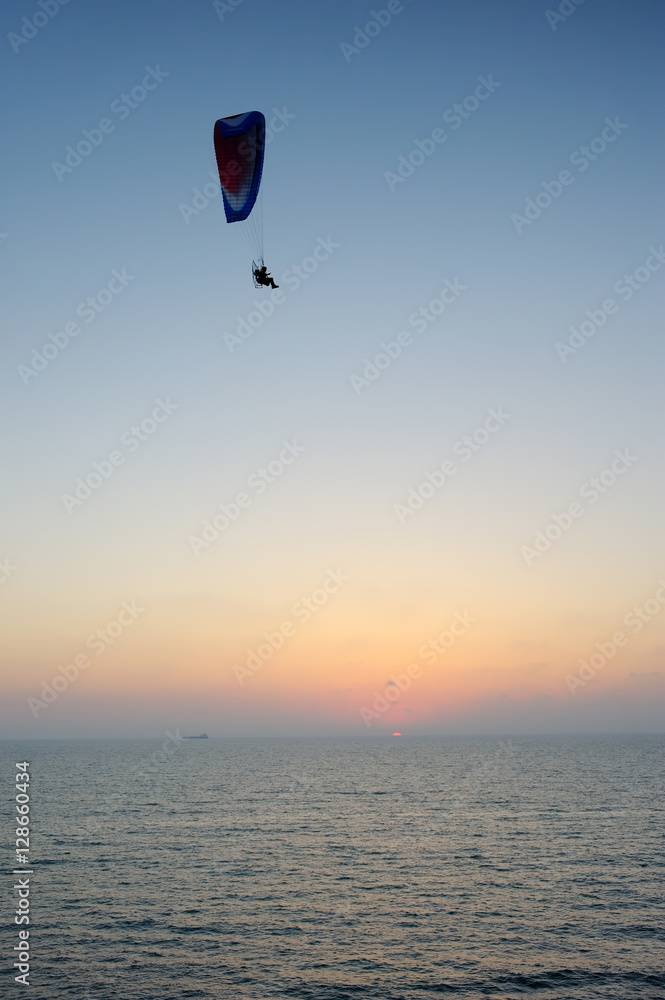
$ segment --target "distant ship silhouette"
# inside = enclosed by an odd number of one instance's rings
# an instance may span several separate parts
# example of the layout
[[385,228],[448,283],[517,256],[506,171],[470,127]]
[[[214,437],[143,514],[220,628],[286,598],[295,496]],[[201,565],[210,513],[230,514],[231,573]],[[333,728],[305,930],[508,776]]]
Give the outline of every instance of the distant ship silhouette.
[[186,736],[182,738],[186,739],[207,739],[209,738],[207,734],[208,733],[203,733],[197,736]]

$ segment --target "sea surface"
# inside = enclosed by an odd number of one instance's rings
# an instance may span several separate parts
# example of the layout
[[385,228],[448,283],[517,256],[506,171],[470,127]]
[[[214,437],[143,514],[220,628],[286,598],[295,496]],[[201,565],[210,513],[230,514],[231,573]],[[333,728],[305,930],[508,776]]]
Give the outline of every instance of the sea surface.
[[[1,996],[46,1000],[250,1000],[470,1000],[474,998],[562,1000],[622,1000],[665,997],[663,882],[663,737],[582,737],[305,739],[181,740],[1,742],[4,902]],[[14,762],[31,761],[31,987],[14,984],[10,957],[16,937],[12,880]]]

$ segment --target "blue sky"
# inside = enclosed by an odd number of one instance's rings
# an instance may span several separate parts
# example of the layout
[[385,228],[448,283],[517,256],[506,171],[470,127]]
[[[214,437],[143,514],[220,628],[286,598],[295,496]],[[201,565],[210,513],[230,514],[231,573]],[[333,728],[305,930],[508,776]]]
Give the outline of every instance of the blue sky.
[[[215,565],[215,586],[247,603],[259,634],[283,586],[296,592],[337,558],[351,565],[373,596],[377,579],[392,579],[388,605],[423,589],[425,605],[454,600],[454,581],[472,568],[480,591],[515,586],[515,621],[534,577],[520,578],[520,547],[622,448],[634,448],[640,460],[598,511],[551,555],[539,605],[560,607],[560,617],[541,627],[554,634],[569,614],[589,615],[590,636],[653,584],[661,567],[662,266],[624,303],[613,288],[663,244],[662,4],[585,1],[552,29],[545,3],[407,0],[366,47],[346,58],[342,49],[371,18],[372,4],[244,0],[234,7],[204,2],[69,2],[15,52],[9,37],[42,8],[11,0],[3,5],[3,92],[13,94],[5,115],[5,181],[2,214],[5,321],[2,397],[14,433],[4,444],[3,547],[20,568],[2,592],[8,617],[24,629],[3,669],[17,692],[16,672],[29,663],[36,682],[50,670],[30,638],[36,629],[64,650],[76,643],[77,615],[101,616],[133,588],[160,606],[209,600],[210,583],[191,562],[185,541],[200,522],[292,437],[302,441],[307,453]],[[338,246],[298,290],[283,284],[287,298],[247,341],[230,352],[223,338],[256,308],[247,252],[224,216],[218,196],[186,223],[182,211],[215,170],[211,129],[216,118],[256,108],[287,123],[267,146],[263,188],[266,260],[277,280],[324,241]],[[448,507],[432,504],[406,532],[395,532],[394,504],[499,404],[511,415],[504,429],[457,482]],[[64,512],[60,497],[166,396],[179,408],[75,516]],[[27,385],[17,369],[111,280],[114,269],[132,277],[112,302]],[[372,384],[356,393],[350,379],[438,295],[448,279],[467,287]],[[620,307],[564,364],[554,347],[611,296]],[[567,168],[574,180],[519,234],[511,216]],[[106,117],[114,127],[88,157],[59,180],[52,165]],[[438,127],[448,137],[393,190],[385,177]],[[615,139],[582,172],[569,158],[603,132],[608,119],[620,123]],[[481,77],[496,86],[459,127],[444,113],[473,95]],[[162,81],[122,118],[115,103],[143,81],[149,66]],[[264,732],[248,708],[238,730]],[[455,567],[452,583],[436,576],[446,562]],[[566,728],[565,704],[547,725]]]

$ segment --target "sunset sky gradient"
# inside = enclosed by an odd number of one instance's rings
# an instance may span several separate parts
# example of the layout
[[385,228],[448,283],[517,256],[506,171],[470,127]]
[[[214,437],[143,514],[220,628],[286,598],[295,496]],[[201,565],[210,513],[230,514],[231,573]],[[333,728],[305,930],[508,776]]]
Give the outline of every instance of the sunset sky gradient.
[[[385,3],[244,0],[225,11],[207,0],[90,2],[67,4],[15,52],[6,39],[2,88],[14,96],[5,116],[5,197],[0,224],[5,290],[3,479],[1,556],[8,568],[0,588],[3,628],[0,728],[3,737],[159,736],[166,728],[218,736],[269,735],[653,731],[662,729],[665,600],[662,519],[663,94],[662,3],[588,0],[552,29],[545,3],[407,0],[364,48],[341,50]],[[251,287],[248,253],[216,196],[200,195],[215,168],[211,133],[216,118],[256,108],[278,127],[265,151],[264,194],[266,261],[285,297],[246,340],[232,345],[239,324],[270,296]],[[27,701],[84,654],[90,661],[50,705],[33,713]],[[627,640],[574,694],[566,680],[619,630]],[[106,117],[115,127],[68,173],[52,166]],[[25,376],[34,354],[73,321],[81,330],[38,372]],[[113,452],[108,478],[79,505],[62,499]],[[409,497],[447,460],[455,469],[418,509],[403,513]],[[286,623],[283,642],[250,677],[235,669]],[[8,0],[0,13],[5,39],[40,7]],[[238,512],[217,538],[193,547],[220,508],[234,502]],[[425,655],[424,647],[464,617],[473,621],[440,656]],[[111,109],[152,70],[156,85],[125,115]],[[525,223],[527,204],[567,170],[573,178]],[[574,503],[580,508],[564,531],[530,557],[536,541]],[[106,287],[113,298],[89,323],[77,308]],[[125,601],[129,611],[97,655],[87,640],[116,619]],[[473,97],[481,77],[496,87],[458,118],[453,106]],[[584,321],[598,328],[572,352],[559,350]],[[318,245],[329,249],[310,274],[294,277]],[[428,153],[407,159],[438,128],[447,136]],[[607,120],[620,124],[598,153]],[[387,359],[382,344],[399,345],[400,355]]]

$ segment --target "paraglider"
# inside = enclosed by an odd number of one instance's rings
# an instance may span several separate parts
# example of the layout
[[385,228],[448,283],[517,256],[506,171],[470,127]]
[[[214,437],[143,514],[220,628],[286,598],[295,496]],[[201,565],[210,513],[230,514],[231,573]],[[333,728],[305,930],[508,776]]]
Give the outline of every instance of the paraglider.
[[258,286],[263,286],[270,287],[274,289],[279,288],[279,286],[275,284],[274,280],[266,268],[265,263],[261,267],[257,268],[253,271],[255,282]]
[[263,218],[261,192],[261,182],[263,169],[266,125],[264,115],[257,110],[216,120],[214,128],[214,146],[227,223],[238,223],[252,250],[252,273],[255,287],[278,287],[268,272],[263,260]]

